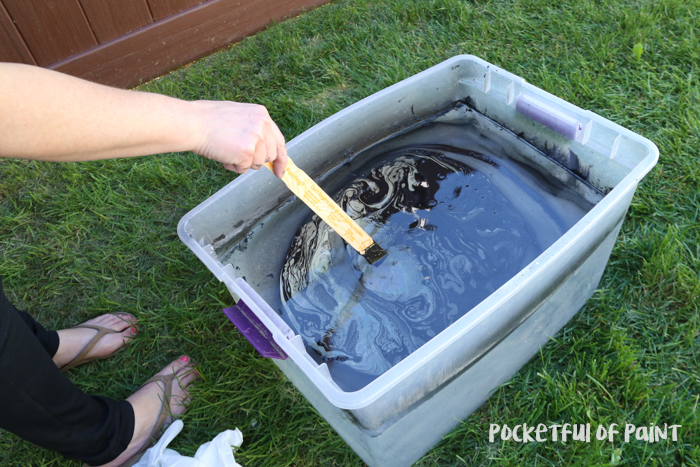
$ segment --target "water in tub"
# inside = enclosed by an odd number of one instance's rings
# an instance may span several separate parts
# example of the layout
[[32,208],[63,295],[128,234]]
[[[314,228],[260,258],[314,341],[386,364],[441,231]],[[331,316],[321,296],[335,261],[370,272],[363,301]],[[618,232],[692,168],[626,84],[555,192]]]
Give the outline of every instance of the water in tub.
[[367,385],[471,310],[530,263],[577,222],[602,198],[601,194],[513,135],[483,118],[476,119],[467,112],[463,118],[446,123],[434,122],[375,146],[364,156],[357,156],[334,185],[340,188],[330,194],[389,254],[372,266],[315,215],[308,216],[295,233],[279,275],[283,318],[303,339],[310,353],[327,364],[335,382],[345,391],[355,391]]

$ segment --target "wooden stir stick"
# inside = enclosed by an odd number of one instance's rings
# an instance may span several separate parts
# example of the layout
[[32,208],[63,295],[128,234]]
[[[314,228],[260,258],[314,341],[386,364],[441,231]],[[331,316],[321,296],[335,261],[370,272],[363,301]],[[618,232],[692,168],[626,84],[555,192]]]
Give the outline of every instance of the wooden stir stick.
[[[361,255],[371,264],[384,257],[387,253],[326,193],[302,170],[297,167],[289,157],[287,167],[281,180],[286,184],[288,188],[308,206],[324,221]],[[264,165],[272,171],[274,166],[271,162]]]

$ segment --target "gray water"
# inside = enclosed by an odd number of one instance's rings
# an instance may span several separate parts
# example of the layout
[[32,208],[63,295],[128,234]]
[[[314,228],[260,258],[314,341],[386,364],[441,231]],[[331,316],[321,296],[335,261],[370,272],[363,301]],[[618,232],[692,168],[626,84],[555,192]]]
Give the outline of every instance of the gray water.
[[483,125],[467,121],[460,124],[433,123],[372,148],[372,157],[357,157],[355,163],[335,174],[335,181],[328,184],[341,187],[330,194],[389,254],[371,266],[315,215],[307,217],[294,235],[279,275],[283,319],[298,333],[317,360],[326,362],[335,382],[345,391],[359,390],[445,329],[512,278],[582,218],[603,196],[550,161],[532,163],[534,150],[509,132],[485,131]]

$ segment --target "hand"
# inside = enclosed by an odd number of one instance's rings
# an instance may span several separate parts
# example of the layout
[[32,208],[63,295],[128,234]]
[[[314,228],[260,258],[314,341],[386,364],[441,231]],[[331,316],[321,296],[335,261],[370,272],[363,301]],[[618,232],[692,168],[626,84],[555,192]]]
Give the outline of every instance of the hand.
[[274,162],[274,174],[281,179],[287,164],[287,154],[284,137],[264,106],[226,101],[193,101],[193,105],[199,115],[200,126],[198,142],[193,152],[208,158],[221,162],[226,169],[240,173],[245,173],[250,169],[259,170],[267,162]]

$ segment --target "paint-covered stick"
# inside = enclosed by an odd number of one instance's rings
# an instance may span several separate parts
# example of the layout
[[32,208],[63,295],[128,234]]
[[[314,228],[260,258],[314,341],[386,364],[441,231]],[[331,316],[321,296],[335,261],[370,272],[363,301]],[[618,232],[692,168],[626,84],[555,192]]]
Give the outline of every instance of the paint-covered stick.
[[[287,167],[283,175],[282,180],[293,193],[297,196],[349,244],[372,265],[387,254],[352,218],[303,171],[296,166],[292,160],[288,159]],[[273,167],[272,163],[265,163],[266,167],[272,171]]]

